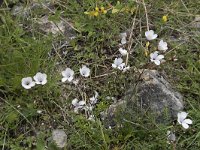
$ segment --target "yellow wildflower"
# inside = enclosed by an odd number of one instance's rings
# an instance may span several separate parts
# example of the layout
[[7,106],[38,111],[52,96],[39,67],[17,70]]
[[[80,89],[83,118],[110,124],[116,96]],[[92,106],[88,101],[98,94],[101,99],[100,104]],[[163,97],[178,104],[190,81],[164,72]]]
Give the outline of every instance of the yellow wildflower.
[[94,11],[93,13],[94,14],[92,15],[97,17],[99,14],[99,12],[98,11]]
[[99,12],[99,8],[97,7],[95,7],[95,11]]
[[107,12],[108,11],[104,9],[106,8],[102,7],[100,8],[101,12],[101,13],[106,14]]
[[168,18],[167,14],[166,16],[165,14],[163,17],[162,15],[162,20],[163,22],[167,22]]
[[146,48],[148,48],[150,44],[149,42],[146,42]]
[[147,57],[149,55],[149,51],[146,49],[145,48],[144,55]]

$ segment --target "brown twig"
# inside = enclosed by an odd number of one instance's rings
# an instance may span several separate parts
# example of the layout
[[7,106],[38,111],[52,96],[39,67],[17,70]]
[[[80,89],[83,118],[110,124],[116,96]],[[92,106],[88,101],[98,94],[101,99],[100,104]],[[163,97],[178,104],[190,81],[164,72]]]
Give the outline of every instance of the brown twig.
[[147,27],[147,31],[149,31],[149,26],[148,15],[146,5],[144,1],[145,0],[142,0],[145,12],[146,20]]
[[125,62],[126,66],[127,66],[129,58],[129,56],[133,42],[132,35],[133,37],[133,31],[135,27],[135,23],[137,14],[138,6],[137,6],[135,15],[133,21],[131,29],[131,32],[129,37],[129,41],[128,44],[129,42],[128,48],[128,52],[126,58],[126,64]]

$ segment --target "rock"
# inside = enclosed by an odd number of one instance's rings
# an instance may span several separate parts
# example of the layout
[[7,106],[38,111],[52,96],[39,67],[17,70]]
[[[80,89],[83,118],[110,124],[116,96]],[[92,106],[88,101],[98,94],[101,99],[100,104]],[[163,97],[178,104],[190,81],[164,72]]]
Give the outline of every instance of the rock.
[[137,82],[139,83],[133,83],[127,91],[123,100],[111,105],[106,111],[101,113],[101,117],[105,122],[106,126],[114,126],[116,125],[115,121],[116,115],[118,108],[126,108],[121,111],[127,110],[131,110],[133,113],[139,110],[146,113],[149,112],[150,114],[154,114],[157,123],[171,123],[171,121],[177,118],[177,113],[183,109],[183,98],[181,94],[175,91],[169,83],[155,70],[145,70],[141,73],[140,71],[140,81]]
[[[177,117],[177,113],[183,109],[183,98],[181,94],[175,91],[169,83],[155,70],[144,70],[141,75],[141,81],[137,84],[136,88],[138,99],[139,104],[141,108],[146,110],[150,109],[151,112],[155,113],[157,117],[156,121],[163,123],[165,122],[165,118],[164,113],[165,115],[167,111],[167,115],[170,119],[174,119]],[[130,87],[129,93],[134,92],[135,89],[131,88]],[[129,96],[130,100],[134,100],[134,96],[133,99]]]
[[19,5],[15,5],[11,10],[11,14],[14,16],[16,16],[24,18],[28,17],[28,16],[30,13],[30,8],[29,7],[25,7],[21,4],[17,4]]
[[200,15],[196,15],[198,16],[195,16],[195,18],[193,22],[191,23],[191,27],[195,28],[200,29]]
[[73,28],[72,30],[72,27],[63,20],[61,20],[58,22],[54,22],[49,20],[47,15],[45,16],[44,16],[38,20],[39,28],[43,31],[48,34],[51,33],[54,35],[60,34],[64,34],[69,40],[75,38],[76,36],[75,37],[75,32]]
[[42,16],[44,17],[40,18],[38,22],[40,26],[40,29],[47,33],[57,34],[61,32],[64,33],[65,29],[64,22],[62,21],[57,22],[59,23],[54,23],[54,22],[49,20],[48,17],[49,16]]
[[64,131],[60,129],[55,129],[57,130],[53,130],[52,135],[52,137],[54,141],[57,145],[59,148],[63,148],[66,144],[67,140],[67,136],[65,132]]
[[51,0],[35,0],[31,1],[28,5],[21,3],[18,2],[17,4],[13,6],[11,10],[11,14],[14,16],[25,18],[31,17],[30,16],[32,11],[35,11],[33,10],[37,11],[37,9],[49,10],[48,9],[48,7],[50,7],[52,3]]
[[126,105],[126,101],[122,100],[117,102],[116,102],[109,106],[109,108],[105,111],[100,113],[101,118],[105,124],[105,125],[107,128],[112,127],[116,125],[116,123],[115,119],[117,115],[117,111],[121,108],[123,109]]
[[167,131],[167,139],[169,143],[174,142],[176,141],[176,137],[174,132],[170,131]]

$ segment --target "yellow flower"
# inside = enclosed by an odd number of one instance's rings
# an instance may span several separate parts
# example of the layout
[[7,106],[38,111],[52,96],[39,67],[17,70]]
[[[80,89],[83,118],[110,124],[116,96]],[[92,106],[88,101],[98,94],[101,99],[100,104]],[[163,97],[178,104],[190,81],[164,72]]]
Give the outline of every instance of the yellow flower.
[[93,15],[97,17],[99,14],[99,12],[98,11],[94,11]]
[[148,48],[150,44],[149,42],[146,42],[146,48]]
[[165,14],[163,17],[162,15],[162,20],[163,22],[167,22],[168,18],[167,14],[166,16]]
[[97,7],[95,7],[95,11],[99,12],[99,8]]
[[106,14],[107,12],[108,11],[103,8],[105,7],[101,7],[101,9],[100,7],[101,13]]
[[146,57],[149,55],[149,51],[145,49],[144,54]]

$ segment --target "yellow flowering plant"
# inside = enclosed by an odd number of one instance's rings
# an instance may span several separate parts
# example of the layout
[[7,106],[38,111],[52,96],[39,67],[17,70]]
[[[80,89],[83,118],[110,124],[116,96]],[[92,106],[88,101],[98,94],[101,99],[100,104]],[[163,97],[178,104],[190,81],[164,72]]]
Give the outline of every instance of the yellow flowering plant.
[[107,12],[107,11],[102,5],[100,8],[96,6],[94,10],[90,11],[88,11],[84,12],[84,14],[94,17],[96,17],[102,14],[106,14]]

